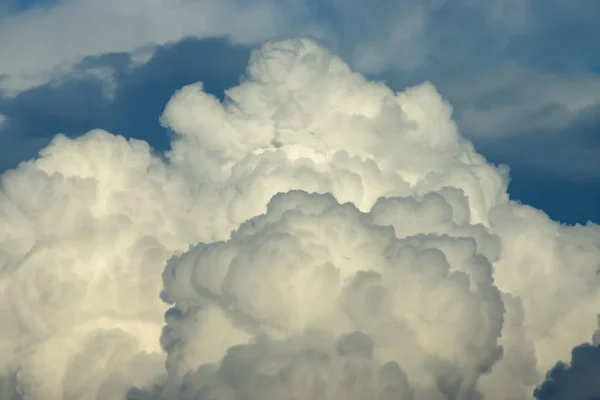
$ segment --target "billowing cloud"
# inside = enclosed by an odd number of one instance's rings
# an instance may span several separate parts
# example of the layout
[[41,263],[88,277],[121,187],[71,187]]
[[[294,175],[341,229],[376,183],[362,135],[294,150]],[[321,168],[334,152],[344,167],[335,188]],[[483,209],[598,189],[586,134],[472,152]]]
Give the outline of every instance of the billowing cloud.
[[308,39],[269,42],[253,53],[242,83],[227,91],[223,102],[204,91],[200,82],[181,88],[167,105],[160,121],[175,133],[170,153],[155,154],[147,143],[96,130],[73,140],[59,134],[38,158],[2,175],[0,208],[0,393],[31,400],[144,398],[177,399],[401,398],[412,399],[529,399],[555,362],[569,358],[572,347],[590,340],[595,331],[599,301],[600,226],[562,226],[538,210],[509,201],[507,168],[490,165],[457,130],[450,107],[427,81],[398,93],[353,72],[341,59]]

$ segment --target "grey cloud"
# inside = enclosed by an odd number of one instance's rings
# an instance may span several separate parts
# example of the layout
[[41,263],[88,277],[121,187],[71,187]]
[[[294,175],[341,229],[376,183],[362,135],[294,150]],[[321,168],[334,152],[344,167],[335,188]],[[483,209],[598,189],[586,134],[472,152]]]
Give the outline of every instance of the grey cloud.
[[482,70],[473,67],[460,71],[440,67],[413,74],[392,71],[381,76],[390,84],[398,88],[427,77],[434,82],[453,107],[455,118],[460,129],[484,154],[518,168],[526,169],[530,175],[536,173],[566,181],[599,182],[600,122],[600,76],[588,72],[561,74],[529,68],[506,62],[499,65],[487,66]]
[[[501,159],[513,166],[527,169],[539,175],[541,179],[549,179],[553,178],[564,181],[577,182],[600,182],[600,105],[585,110],[568,119],[565,124],[556,128],[541,129],[532,125],[531,131],[515,136],[475,140],[479,147],[487,154],[493,154],[495,159]],[[557,106],[544,111],[540,111],[540,118],[552,120],[552,114],[565,113],[564,108]]]
[[[340,347],[362,347],[371,340],[366,334],[356,332],[345,334],[336,340],[323,332],[306,332],[303,336],[287,341],[279,341],[264,337],[259,337],[246,344],[230,347],[221,363],[213,365],[203,365],[193,372],[187,373],[178,387],[158,386],[149,389],[133,388],[128,393],[127,400],[174,399],[255,399],[284,398],[285,394],[299,398],[328,399],[333,392],[347,399],[361,399],[363,395],[370,395],[369,390],[377,390],[381,400],[393,399],[402,400],[409,400],[414,397],[406,374],[396,362],[392,361],[379,366],[371,362],[361,353],[340,351]],[[338,368],[342,369],[342,373],[333,380],[329,375]]]

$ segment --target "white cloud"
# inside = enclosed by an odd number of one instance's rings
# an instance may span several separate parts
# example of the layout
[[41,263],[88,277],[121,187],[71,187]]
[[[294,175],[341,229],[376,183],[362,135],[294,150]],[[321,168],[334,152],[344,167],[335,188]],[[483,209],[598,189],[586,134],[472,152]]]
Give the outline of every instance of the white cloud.
[[[229,36],[234,42],[256,44],[268,39],[295,36],[314,36],[324,40],[347,58],[354,67],[364,72],[377,72],[392,67],[412,69],[430,62],[432,58],[447,57],[447,52],[461,53],[471,46],[471,33],[467,36],[455,29],[443,16],[455,13],[467,13],[473,16],[474,29],[480,29],[477,24],[485,20],[485,28],[494,41],[512,36],[522,30],[528,9],[523,2],[504,2],[490,6],[476,4],[469,1],[450,2],[437,0],[417,2],[409,1],[386,1],[378,7],[361,1],[342,2],[335,0],[319,3],[308,0],[290,0],[286,1],[260,0],[241,2],[233,0],[136,0],[127,1],[63,0],[50,7],[32,8],[24,12],[5,15],[0,26],[0,73],[8,76],[2,83],[2,87],[13,92],[46,82],[54,76],[69,72],[73,63],[86,56],[111,52],[131,52],[141,46],[177,41],[187,36],[208,37]],[[437,45],[439,34],[452,39],[450,47]]]
[[[172,261],[165,273],[166,298],[177,305],[182,318],[170,320],[163,340],[169,352],[170,382],[187,381],[186,393],[228,390],[237,398],[260,396],[264,398],[309,398],[316,390],[321,398],[377,398],[380,393],[415,392],[415,398],[443,398],[455,390],[465,399],[474,389],[482,370],[492,365],[501,354],[497,342],[502,326],[503,305],[498,289],[494,287],[488,258],[475,254],[486,249],[459,237],[411,237],[398,239],[388,224],[406,225],[403,217],[427,216],[433,231],[453,231],[452,222],[446,225],[439,217],[452,214],[451,207],[442,196],[427,197],[421,201],[410,199],[396,199],[375,206],[371,214],[362,214],[352,205],[339,205],[331,195],[312,195],[305,192],[293,192],[273,197],[266,213],[243,225],[227,242],[197,246],[181,258]],[[380,380],[376,377],[392,365],[406,377],[406,383]],[[204,364],[221,362],[221,368],[212,376],[196,368]],[[218,344],[200,339],[214,336],[225,331]],[[235,373],[235,367],[257,372],[241,376]],[[257,332],[267,337],[266,341],[251,342]],[[457,229],[478,236],[477,228]],[[436,387],[438,381],[448,384],[448,388]],[[492,240],[491,235],[483,235],[482,241]],[[184,378],[187,371],[195,375]]]
[[0,25],[0,53],[4,55],[0,64],[0,71],[9,76],[9,81],[3,83],[5,87],[17,90],[47,81],[50,72],[68,71],[70,64],[85,56],[111,52],[128,52],[148,44],[161,44],[191,35],[204,36],[229,35],[236,41],[255,43],[278,34],[283,22],[274,3],[266,1],[245,5],[232,1],[139,0],[127,1],[64,0],[47,9],[34,8],[28,11],[5,18]]
[[[397,93],[354,72],[340,59],[307,39],[268,43],[253,54],[244,83],[228,91],[225,104],[204,92],[199,84],[187,86],[172,96],[161,121],[178,134],[166,159],[154,156],[146,143],[96,131],[74,140],[58,135],[37,159],[3,175],[0,207],[0,373],[14,379],[20,396],[32,399],[115,399],[134,387],[163,392],[166,399],[193,398],[201,390],[217,399],[304,397],[308,392],[326,399],[416,394],[418,399],[471,398],[477,390],[487,399],[526,399],[557,359],[567,359],[572,347],[593,337],[600,298],[597,270],[600,259],[600,226],[565,227],[548,219],[542,212],[508,201],[506,170],[488,164],[458,132],[449,107],[428,82]],[[161,350],[159,339],[166,307],[161,298],[174,308],[167,312]]]

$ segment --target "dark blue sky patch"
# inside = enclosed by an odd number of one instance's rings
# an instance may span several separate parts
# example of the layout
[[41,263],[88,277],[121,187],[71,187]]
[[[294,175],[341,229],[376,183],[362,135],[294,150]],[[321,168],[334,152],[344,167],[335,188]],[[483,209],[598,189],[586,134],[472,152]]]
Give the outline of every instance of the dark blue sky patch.
[[168,101],[175,91],[186,85],[200,81],[204,82],[206,90],[223,98],[224,90],[237,84],[246,67],[251,48],[231,45],[224,39],[187,39],[177,43],[157,48],[151,59],[140,67],[130,68],[130,54],[110,54],[85,58],[76,68],[76,72],[104,68],[112,72],[115,90],[110,97],[106,97],[107,83],[102,79],[90,74],[77,78],[78,74],[59,82],[51,82],[23,92],[13,98],[0,98],[0,112],[6,116],[6,121],[0,128],[0,149],[11,149],[10,152],[18,154],[19,158],[0,154],[0,170],[14,167],[19,161],[32,158],[57,132],[72,137],[76,137],[92,129],[100,128],[123,136],[143,139],[159,150],[168,150],[171,137],[158,121]]
[[583,344],[573,349],[571,363],[567,364],[560,362],[547,374],[545,382],[534,393],[536,399],[541,400],[600,400],[600,353],[600,347],[589,344]]

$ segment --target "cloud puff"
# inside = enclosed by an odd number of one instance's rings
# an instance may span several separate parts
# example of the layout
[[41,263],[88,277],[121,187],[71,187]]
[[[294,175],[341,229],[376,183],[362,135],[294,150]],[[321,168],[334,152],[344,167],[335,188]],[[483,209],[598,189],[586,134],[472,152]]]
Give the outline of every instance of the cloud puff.
[[[161,211],[157,208],[163,191],[160,166],[154,165],[145,142],[132,142],[101,132],[91,132],[82,141],[71,141],[61,136],[57,137],[35,162],[22,164],[19,169],[3,174],[0,207],[2,211],[0,258],[2,307],[1,371],[5,374],[16,374],[18,392],[25,398],[90,398],[99,393],[109,393],[103,398],[111,398],[110,393],[122,386],[126,388],[136,381],[141,383],[161,370],[162,360],[156,338],[161,328],[162,304],[157,298],[161,286],[153,276],[160,273],[173,245],[167,226],[161,225]],[[153,197],[159,202],[153,205],[144,201]],[[130,190],[136,191],[139,197],[129,195]]]
[[574,346],[592,338],[599,303],[597,266],[600,260],[600,228],[596,225],[568,227],[555,223],[538,210],[509,201],[507,168],[490,165],[459,133],[451,118],[451,108],[428,82],[397,93],[354,72],[342,60],[308,39],[269,42],[254,52],[241,84],[227,91],[223,102],[205,92],[201,83],[185,86],[173,96],[160,120],[175,133],[170,152],[156,155],[146,143],[97,130],[73,140],[59,135],[37,158],[3,175],[0,202],[0,362],[2,390],[30,399],[192,398],[317,398],[366,397],[430,399],[527,399],[556,361],[566,359]]
[[[493,284],[491,265],[473,239],[441,235],[397,237],[403,231],[395,231],[388,224],[403,225],[422,209],[424,219],[451,231],[451,206],[440,196],[428,197],[421,202],[400,198],[375,204],[370,214],[362,214],[352,203],[340,204],[330,195],[311,195],[304,192],[291,192],[272,198],[265,215],[249,220],[225,242],[199,245],[181,257],[171,260],[164,274],[165,288],[162,297],[176,305],[169,317],[162,343],[170,355],[167,363],[170,379],[165,398],[183,398],[184,394],[172,395],[170,386],[180,381],[186,396],[197,398],[217,390],[216,398],[242,398],[257,396],[268,398],[307,398],[315,395],[321,398],[371,398],[413,394],[418,398],[467,398],[474,393],[478,377],[501,357],[501,349],[497,342],[502,326],[504,308],[499,291]],[[404,384],[395,377],[378,382],[377,374],[385,375],[388,369],[407,380]],[[204,376],[219,361],[221,366],[214,376]],[[258,334],[259,343],[244,344]],[[183,373],[197,369],[192,376]]]

